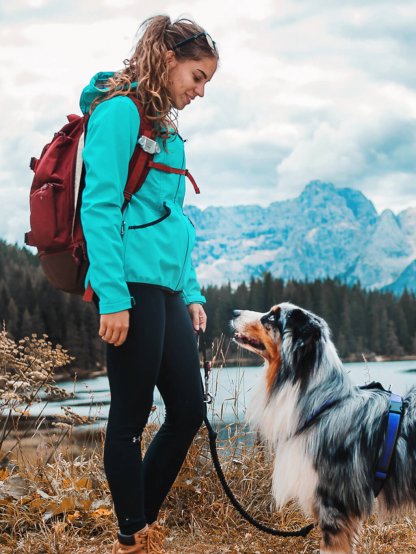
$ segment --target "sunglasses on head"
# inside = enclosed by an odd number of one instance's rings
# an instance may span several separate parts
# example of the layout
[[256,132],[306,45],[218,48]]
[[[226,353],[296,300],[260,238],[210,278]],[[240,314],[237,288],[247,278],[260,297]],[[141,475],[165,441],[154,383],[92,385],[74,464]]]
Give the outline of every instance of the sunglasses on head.
[[173,50],[183,46],[188,43],[197,39],[203,36],[205,36],[207,42],[210,48],[215,52],[216,52],[216,44],[213,40],[212,38],[207,32],[203,31],[181,41],[173,46]]

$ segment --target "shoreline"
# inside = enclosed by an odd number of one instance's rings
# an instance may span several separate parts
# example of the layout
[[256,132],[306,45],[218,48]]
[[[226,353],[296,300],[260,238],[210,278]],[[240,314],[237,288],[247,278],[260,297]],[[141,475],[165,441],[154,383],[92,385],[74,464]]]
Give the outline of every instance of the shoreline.
[[[64,370],[54,374],[54,379],[56,383],[67,381],[91,379],[107,375],[107,369],[104,365],[101,369],[83,370],[77,368]],[[360,363],[414,361],[416,362],[416,354],[399,357],[395,356],[369,354],[355,354],[341,359],[342,363]],[[259,357],[251,357],[231,357],[227,358],[226,362],[220,363],[214,360],[212,369],[219,369],[231,367],[243,367],[247,366],[252,367],[262,367],[264,362],[258,363]],[[414,371],[416,372],[416,366]]]

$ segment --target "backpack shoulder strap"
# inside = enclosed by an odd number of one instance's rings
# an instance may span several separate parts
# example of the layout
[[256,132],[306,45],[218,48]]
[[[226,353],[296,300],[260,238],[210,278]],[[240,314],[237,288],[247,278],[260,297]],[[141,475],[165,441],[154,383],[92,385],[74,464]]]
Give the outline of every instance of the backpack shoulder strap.
[[[122,209],[124,211],[132,196],[139,191],[144,182],[150,169],[149,163],[152,159],[153,155],[137,145],[130,161],[127,182],[124,191],[124,203]],[[135,104],[139,112],[140,120],[139,137],[144,136],[148,138],[154,139],[155,133],[154,127],[152,123],[145,115],[141,104],[138,99],[133,95],[128,96]]]
[[[199,195],[200,191],[194,179],[187,169],[181,169],[168,166],[164,164],[153,162],[153,153],[148,152],[138,144],[135,149],[130,162],[127,182],[124,191],[124,202],[121,210],[124,211],[134,194],[138,192],[143,184],[151,168],[168,173],[183,175],[190,179],[196,193]],[[155,131],[153,123],[145,115],[141,104],[135,95],[128,96],[135,104],[139,112],[140,118],[139,138],[144,137],[155,140]]]

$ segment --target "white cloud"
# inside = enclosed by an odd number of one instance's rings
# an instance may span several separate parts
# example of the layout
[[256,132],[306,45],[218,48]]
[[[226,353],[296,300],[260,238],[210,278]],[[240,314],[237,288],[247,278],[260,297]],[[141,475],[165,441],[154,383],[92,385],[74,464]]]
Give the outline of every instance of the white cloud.
[[2,124],[0,131],[0,236],[19,241],[28,223],[28,194],[31,178],[28,161],[63,123],[66,113],[78,112],[79,92],[97,70],[120,69],[123,59],[129,55],[139,23],[154,13],[168,13],[174,18],[181,15],[192,17],[205,26],[219,45],[221,56],[220,68],[206,90],[206,96],[180,114],[180,131],[189,141],[187,147],[188,167],[200,183],[203,193],[200,198],[188,194],[188,201],[201,206],[252,203],[263,204],[296,195],[310,179],[331,180],[336,186],[355,186],[369,196],[380,211],[388,206],[399,210],[413,203],[416,168],[413,162],[416,143],[416,98],[413,65],[415,40],[416,6],[409,1],[399,0],[393,4],[384,0],[346,0],[341,4],[328,0],[258,0],[255,5],[250,1],[154,0],[151,5],[130,0],[74,0],[63,3],[56,0],[17,0],[0,5],[0,15],[4,23],[0,30],[0,67],[3,77],[0,89]]

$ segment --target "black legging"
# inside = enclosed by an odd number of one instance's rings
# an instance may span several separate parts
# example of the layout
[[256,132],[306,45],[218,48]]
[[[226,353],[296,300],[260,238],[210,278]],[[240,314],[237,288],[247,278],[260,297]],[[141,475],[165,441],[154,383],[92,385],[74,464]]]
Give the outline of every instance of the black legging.
[[[179,471],[191,443],[203,420],[204,406],[196,338],[188,311],[180,294],[172,294],[160,288],[137,284],[129,284],[130,291],[135,300],[135,305],[130,311],[130,326],[126,342],[118,348],[108,344],[107,361],[111,398],[104,453],[104,465],[121,533],[130,535],[156,519],[160,508]],[[153,393],[156,385],[159,390],[166,408],[165,420],[150,444],[142,461],[141,452],[141,435],[146,424],[153,402]]]

